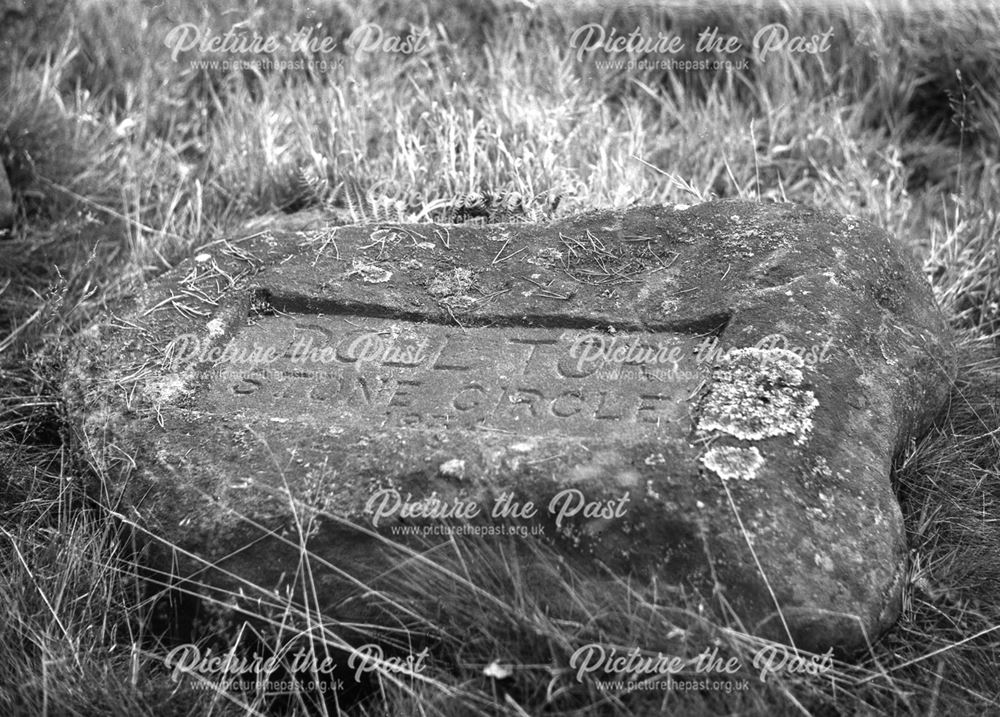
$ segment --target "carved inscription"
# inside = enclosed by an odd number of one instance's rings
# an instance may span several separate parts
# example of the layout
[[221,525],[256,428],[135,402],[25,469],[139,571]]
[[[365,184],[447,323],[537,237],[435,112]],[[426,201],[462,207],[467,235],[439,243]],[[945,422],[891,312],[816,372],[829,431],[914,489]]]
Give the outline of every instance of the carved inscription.
[[575,435],[652,431],[668,423],[686,420],[686,400],[703,376],[694,358],[699,337],[683,334],[647,334],[607,348],[601,335],[576,330],[528,327],[463,328],[389,319],[320,315],[305,317],[268,317],[240,331],[225,349],[230,357],[251,357],[242,363],[222,360],[215,362],[208,399],[223,408],[255,411],[278,420],[291,419],[332,424],[358,423],[426,429],[481,428],[519,432]]

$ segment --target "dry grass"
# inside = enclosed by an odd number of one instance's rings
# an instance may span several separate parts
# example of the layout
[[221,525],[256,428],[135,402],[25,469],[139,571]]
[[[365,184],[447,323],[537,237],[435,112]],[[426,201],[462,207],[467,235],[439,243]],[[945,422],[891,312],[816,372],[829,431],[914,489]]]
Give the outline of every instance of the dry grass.
[[[398,649],[431,648],[430,671],[404,681],[385,668],[372,675],[355,712],[369,714],[892,714],[989,713],[1000,708],[998,583],[1000,439],[1000,248],[995,207],[1000,204],[999,13],[985,4],[954,7],[929,3],[804,9],[773,3],[710,8],[624,9],[606,15],[583,4],[572,8],[484,3],[416,9],[391,3],[354,9],[335,4],[319,14],[295,0],[267,12],[255,2],[209,3],[197,11],[176,1],[153,10],[81,0],[70,33],[15,57],[0,81],[0,157],[14,186],[19,222],[0,247],[0,473],[3,477],[0,636],[0,712],[7,714],[291,714],[337,709],[306,691],[291,695],[233,694],[171,682],[163,659],[172,639],[211,638],[213,629],[159,636],[151,628],[168,603],[152,601],[137,575],[141,538],[101,497],[99,473],[70,448],[58,390],[68,339],[117,299],[200,244],[229,235],[253,216],[314,207],[343,222],[363,208],[428,219],[454,208],[454,196],[475,192],[538,198],[542,215],[641,203],[688,203],[718,195],[786,199],[868,216],[912,245],[961,339],[962,366],[949,409],[933,432],[898,460],[895,479],[906,516],[912,567],[901,622],[869,653],[821,678],[784,676],[743,692],[609,692],[568,669],[575,649],[596,642],[689,655],[713,642],[748,665],[758,642],[732,626],[709,623],[688,596],[659,597],[623,583],[599,593],[543,547],[457,540],[431,564],[411,554],[397,585],[382,586],[372,600],[407,618]],[[161,39],[175,22],[249,22],[263,34],[319,23],[321,33],[343,38],[345,30],[373,18],[394,29],[426,24],[447,34],[419,58],[375,54],[319,73],[227,71],[173,62]],[[837,41],[824,57],[775,58],[743,74],[628,71],[577,60],[567,38],[583,22],[672,29],[690,39],[706,23],[745,38],[775,19],[812,31],[834,24]],[[355,632],[323,621],[302,597],[258,613],[260,638],[234,627],[222,642],[282,654],[308,637],[333,650]],[[185,614],[188,587],[175,591],[175,616]]]

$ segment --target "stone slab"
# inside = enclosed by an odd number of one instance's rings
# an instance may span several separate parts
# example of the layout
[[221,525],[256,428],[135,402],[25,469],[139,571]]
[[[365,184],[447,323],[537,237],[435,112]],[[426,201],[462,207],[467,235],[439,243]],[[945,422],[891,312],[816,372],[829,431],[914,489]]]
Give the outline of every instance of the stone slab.
[[[65,388],[82,444],[137,523],[221,568],[208,579],[225,583],[227,570],[270,590],[294,579],[298,540],[287,540],[304,513],[316,519],[307,546],[330,565],[372,581],[392,564],[373,534],[373,512],[393,495],[417,508],[381,515],[378,531],[443,513],[479,505],[479,521],[506,494],[548,508],[524,519],[575,556],[594,557],[622,572],[723,598],[749,631],[819,651],[857,649],[891,623],[898,613],[906,550],[900,510],[889,481],[893,456],[924,429],[947,397],[955,359],[946,327],[912,258],[889,235],[860,220],[787,204],[715,202],[684,209],[650,208],[588,213],[547,225],[385,225],[262,230],[247,238],[207,245],[83,338]],[[317,579],[331,612],[354,587],[332,567]]]

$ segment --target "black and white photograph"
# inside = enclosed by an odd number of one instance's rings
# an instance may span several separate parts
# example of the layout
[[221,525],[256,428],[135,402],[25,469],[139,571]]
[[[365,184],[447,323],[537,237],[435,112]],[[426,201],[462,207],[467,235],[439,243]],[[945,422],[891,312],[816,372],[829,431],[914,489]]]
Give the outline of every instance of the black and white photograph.
[[215,716],[508,717],[1000,715],[1000,6],[990,0],[649,0],[0,0],[0,716]]

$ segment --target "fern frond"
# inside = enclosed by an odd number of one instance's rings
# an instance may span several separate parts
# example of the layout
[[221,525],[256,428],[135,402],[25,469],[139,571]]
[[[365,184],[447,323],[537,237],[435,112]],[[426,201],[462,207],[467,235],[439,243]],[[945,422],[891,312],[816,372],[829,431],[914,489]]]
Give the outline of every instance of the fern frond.
[[352,223],[359,224],[370,223],[370,219],[366,210],[366,197],[358,182],[353,177],[346,177],[343,181],[342,191],[344,196],[344,200],[349,212]]

